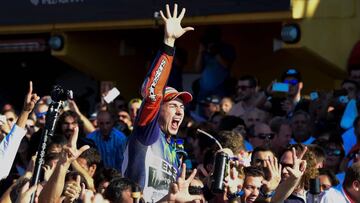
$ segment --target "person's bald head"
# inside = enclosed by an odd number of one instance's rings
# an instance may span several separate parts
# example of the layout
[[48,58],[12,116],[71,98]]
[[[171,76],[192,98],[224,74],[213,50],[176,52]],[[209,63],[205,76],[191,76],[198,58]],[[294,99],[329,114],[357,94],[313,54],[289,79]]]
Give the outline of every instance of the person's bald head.
[[111,113],[107,111],[100,111],[97,116],[97,121],[99,129],[102,135],[106,137],[110,135],[112,128],[114,125],[114,121],[113,117]]

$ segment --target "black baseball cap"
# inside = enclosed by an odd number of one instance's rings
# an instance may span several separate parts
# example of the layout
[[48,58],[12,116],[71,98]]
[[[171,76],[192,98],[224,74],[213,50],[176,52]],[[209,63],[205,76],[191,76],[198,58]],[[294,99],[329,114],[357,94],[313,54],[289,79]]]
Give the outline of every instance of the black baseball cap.
[[297,79],[298,81],[302,81],[302,77],[300,72],[297,69],[291,68],[283,72],[282,77],[281,75],[281,79],[283,82],[285,78],[289,77],[293,77]]

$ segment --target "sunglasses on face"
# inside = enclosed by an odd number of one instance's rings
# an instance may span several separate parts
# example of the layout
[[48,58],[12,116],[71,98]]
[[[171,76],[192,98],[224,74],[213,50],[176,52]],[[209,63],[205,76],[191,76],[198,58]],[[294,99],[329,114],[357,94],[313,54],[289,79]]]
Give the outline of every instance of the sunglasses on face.
[[289,84],[294,86],[298,84],[299,81],[297,79],[293,79],[289,80],[285,79],[284,82],[285,83]]
[[27,128],[35,128],[35,126],[33,125],[26,125]]
[[271,139],[269,140],[273,139],[275,134],[273,133],[260,133],[256,135],[253,137],[257,137],[261,139]]
[[188,189],[189,193],[189,194],[194,195],[199,195],[203,194],[205,189],[204,187],[196,186],[192,186],[190,185]]
[[341,154],[341,150],[337,149],[327,149],[325,150],[327,155],[330,156],[340,156]]

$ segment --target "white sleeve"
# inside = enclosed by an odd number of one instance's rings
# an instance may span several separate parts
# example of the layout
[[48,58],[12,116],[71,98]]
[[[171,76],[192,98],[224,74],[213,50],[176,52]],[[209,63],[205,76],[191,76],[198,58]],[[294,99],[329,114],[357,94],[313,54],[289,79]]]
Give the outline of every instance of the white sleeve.
[[0,180],[7,177],[10,171],[17,152],[22,139],[25,135],[26,134],[26,130],[16,125],[14,125],[14,126],[6,137],[1,141],[0,146],[0,166],[1,164],[0,171]]
[[323,196],[321,198],[320,203],[347,203],[346,199],[344,197],[341,192],[336,190],[337,189],[330,188],[329,190],[325,192]]

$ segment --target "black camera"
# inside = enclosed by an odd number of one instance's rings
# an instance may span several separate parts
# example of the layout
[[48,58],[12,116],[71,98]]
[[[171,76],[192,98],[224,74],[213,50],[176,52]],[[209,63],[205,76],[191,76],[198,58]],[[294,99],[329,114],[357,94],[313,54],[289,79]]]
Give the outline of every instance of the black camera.
[[60,86],[59,85],[55,85],[52,90],[51,93],[51,99],[56,102],[68,100],[66,99],[73,99],[73,94],[72,90],[66,90]]
[[211,191],[214,193],[222,193],[224,190],[224,184],[225,178],[228,174],[227,173],[229,165],[230,158],[228,154],[224,152],[218,152],[215,156],[214,170],[213,174],[211,178]]

